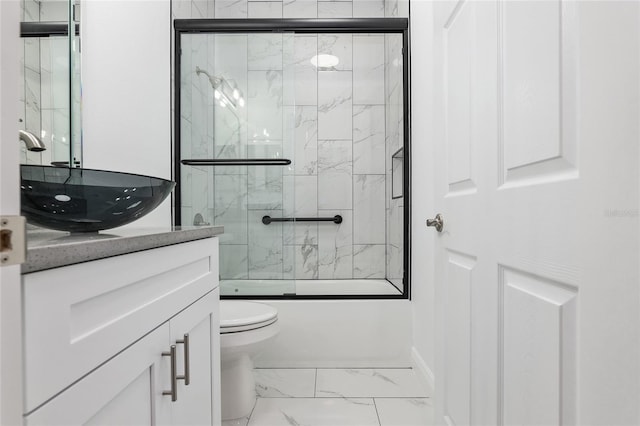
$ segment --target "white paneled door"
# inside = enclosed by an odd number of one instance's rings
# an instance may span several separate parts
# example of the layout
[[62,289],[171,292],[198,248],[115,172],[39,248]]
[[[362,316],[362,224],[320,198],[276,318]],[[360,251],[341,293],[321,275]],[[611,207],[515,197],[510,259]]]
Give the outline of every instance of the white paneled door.
[[437,318],[436,389],[436,421],[448,425],[528,425],[639,424],[640,366],[639,339],[640,326],[638,192],[640,65],[640,3],[633,1],[462,1],[437,2],[434,7],[435,99],[436,204],[432,213],[444,215],[444,231],[437,234],[436,299]]
[[[18,110],[19,52],[21,44],[19,36],[20,4],[19,0],[1,0],[0,5],[0,214],[4,216],[20,216],[19,181],[19,171]],[[22,420],[22,404],[21,333],[20,265],[0,266],[0,425],[19,424]]]

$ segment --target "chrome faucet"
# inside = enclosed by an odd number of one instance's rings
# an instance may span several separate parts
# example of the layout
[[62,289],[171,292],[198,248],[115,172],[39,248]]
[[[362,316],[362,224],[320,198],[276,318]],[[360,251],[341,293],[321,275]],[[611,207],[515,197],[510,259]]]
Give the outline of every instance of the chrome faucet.
[[19,140],[24,141],[28,150],[34,152],[40,152],[46,150],[46,146],[38,137],[31,133],[23,130],[19,130]]

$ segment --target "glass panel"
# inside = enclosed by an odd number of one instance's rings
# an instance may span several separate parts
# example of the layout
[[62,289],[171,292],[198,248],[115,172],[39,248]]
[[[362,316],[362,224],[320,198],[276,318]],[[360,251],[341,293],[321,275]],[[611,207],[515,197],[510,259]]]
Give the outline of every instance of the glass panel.
[[[403,203],[392,201],[391,180],[391,155],[404,144],[402,129],[403,109],[402,34],[335,33],[295,35],[293,69],[296,107],[294,132],[297,151],[294,159],[296,207],[303,214],[327,219],[340,214],[343,222],[336,224],[331,222],[297,223],[295,229],[296,252],[299,257],[296,284],[297,294],[307,295],[374,294],[401,294],[403,273],[402,252],[403,238],[402,217]],[[399,288],[390,286],[391,277]]]
[[[285,148],[285,136],[292,133],[286,128],[293,125],[292,113],[296,105],[284,103],[285,68],[283,47],[290,34],[185,34],[181,36],[181,159],[238,159],[281,160],[294,155],[293,147]],[[282,218],[292,213],[287,207],[296,201],[288,165],[181,165],[181,203],[182,225],[207,224],[223,225],[226,229],[220,240],[221,294],[250,295],[273,295],[294,294],[295,255],[285,241],[290,240],[294,224],[290,222],[263,223],[263,217]]]
[[72,160],[73,167],[81,167],[82,163],[82,145],[81,130],[82,126],[81,107],[82,103],[81,82],[80,25],[80,0],[69,0],[69,40],[70,64],[69,83],[71,95],[70,116],[70,121],[71,135],[69,156]]
[[[402,37],[398,34],[385,34],[385,67],[385,148],[387,161],[385,174],[387,187],[385,200],[386,216],[386,277],[398,290],[403,290],[404,262],[404,197],[393,198],[394,166],[399,167],[404,175],[404,166],[408,160],[404,158],[404,150],[402,150],[402,161],[393,160],[393,156],[405,145],[404,124],[404,95],[402,87],[403,76]],[[403,196],[408,190],[408,182],[403,182]]]

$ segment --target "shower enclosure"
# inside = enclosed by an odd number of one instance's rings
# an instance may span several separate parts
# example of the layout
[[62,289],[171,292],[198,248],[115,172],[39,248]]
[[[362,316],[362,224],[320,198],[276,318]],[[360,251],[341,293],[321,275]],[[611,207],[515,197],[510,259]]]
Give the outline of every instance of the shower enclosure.
[[408,87],[408,21],[403,18],[323,20],[297,19],[210,20],[206,19],[175,20],[175,179],[178,183],[175,194],[175,223],[181,225],[224,225],[225,231],[220,240],[220,267],[221,295],[257,298],[336,298],[404,298],[409,296],[409,192]]

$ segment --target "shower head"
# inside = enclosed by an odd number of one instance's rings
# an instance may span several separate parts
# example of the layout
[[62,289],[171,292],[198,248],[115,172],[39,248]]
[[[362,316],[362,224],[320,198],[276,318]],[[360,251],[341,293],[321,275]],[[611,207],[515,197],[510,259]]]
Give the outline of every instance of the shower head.
[[199,76],[203,74],[209,78],[211,84],[214,89],[217,89],[221,83],[222,78],[215,76],[211,76],[207,71],[202,69],[198,66],[196,66],[196,75]]
[[46,150],[46,146],[38,137],[31,133],[19,129],[19,140],[24,141],[28,150],[34,152],[40,152]]
[[202,69],[198,66],[196,66],[196,74],[199,75],[204,73],[205,75],[209,76],[209,73],[205,70]]
[[214,94],[216,101],[218,101],[221,107],[231,106],[233,110],[239,107],[244,107],[245,101],[242,93],[235,83],[236,82],[231,83],[221,76],[212,75],[198,66],[196,66],[196,75],[199,76],[203,74],[208,77],[211,85],[214,90]]

